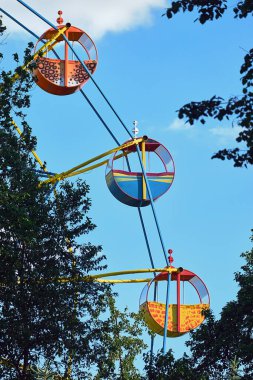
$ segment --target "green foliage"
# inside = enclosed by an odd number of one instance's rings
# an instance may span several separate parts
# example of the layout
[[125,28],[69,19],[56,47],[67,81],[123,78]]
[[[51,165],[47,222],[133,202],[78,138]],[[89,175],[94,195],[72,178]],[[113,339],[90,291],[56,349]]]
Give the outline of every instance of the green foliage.
[[101,379],[109,380],[110,379],[130,380],[134,379],[136,380],[141,379],[139,371],[136,368],[134,363],[137,356],[141,354],[143,350],[147,347],[143,341],[142,336],[144,323],[141,314],[129,313],[127,307],[122,313],[116,308],[114,299],[110,296],[109,305],[110,316],[105,322],[104,327],[106,332],[106,336],[104,342],[108,357],[106,362],[101,362],[96,376],[91,378],[96,380]]
[[51,370],[50,365],[47,361],[42,368],[32,368],[30,371],[34,380],[56,380],[57,375],[56,375],[54,371]]
[[6,29],[6,28],[3,24],[2,19],[2,15],[0,15],[0,37],[1,37]]
[[210,379],[222,379],[227,377],[231,370],[231,365],[237,357],[237,361],[243,374],[242,378],[249,380],[253,378],[253,335],[252,337],[253,326],[253,249],[241,255],[247,262],[242,267],[242,272],[236,273],[235,279],[239,286],[236,300],[227,303],[222,310],[220,320],[215,320],[212,313],[208,313],[205,322],[195,331],[191,333],[191,339],[187,344],[190,348],[192,353],[192,357],[198,371],[204,369],[208,372]]
[[174,358],[172,350],[170,350],[164,355],[161,350],[155,355],[150,356],[150,353],[144,355],[145,368],[144,366],[145,376],[141,379],[156,380],[193,380],[200,379],[193,367],[193,364],[190,358],[186,354],[181,358],[177,360]]
[[[0,14],[0,37],[1,37],[6,29],[6,28],[4,25],[3,27],[2,18]],[[3,55],[0,51],[0,60],[3,56]]]
[[[180,12],[189,12],[196,11],[198,14],[198,18],[194,21],[198,21],[202,24],[204,24],[208,21],[216,20],[222,17],[226,11],[230,8],[227,4],[227,0],[179,0],[177,1],[172,1],[171,6],[167,9],[166,14],[168,18],[172,18],[176,14]],[[235,19],[236,18],[244,18],[253,13],[253,4],[251,0],[242,0],[237,2],[233,9]]]
[[4,31],[6,30],[6,27],[3,25],[2,20],[2,16],[0,16],[0,36],[2,36]]
[[241,376],[239,376],[239,364],[240,364],[236,357],[231,361],[230,365],[229,380],[240,380],[241,378]]
[[[242,93],[238,96],[229,98],[226,100],[219,96],[214,95],[211,99],[202,101],[193,101],[185,105],[178,110],[178,118],[185,118],[191,125],[198,121],[204,125],[208,116],[218,121],[227,120],[232,121],[232,126],[236,125],[242,128],[236,139],[238,147],[230,149],[222,149],[212,156],[212,158],[218,158],[222,160],[228,159],[233,161],[236,168],[253,164],[253,92],[252,88],[253,82],[253,48],[246,55],[240,71],[242,86]],[[228,9],[227,0],[209,0],[205,1],[199,0],[181,0],[179,1],[173,1],[171,6],[167,10],[167,17],[171,18],[181,11],[186,12],[198,11],[198,16],[196,20],[203,24],[209,21],[221,18]],[[250,0],[238,1],[233,10],[235,18],[244,18],[253,15],[253,2]]]

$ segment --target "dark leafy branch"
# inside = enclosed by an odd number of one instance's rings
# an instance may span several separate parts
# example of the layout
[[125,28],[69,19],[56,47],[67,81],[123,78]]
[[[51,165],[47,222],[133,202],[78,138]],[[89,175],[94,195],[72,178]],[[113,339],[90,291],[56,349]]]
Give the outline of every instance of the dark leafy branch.
[[[202,124],[205,124],[207,118],[212,118],[220,121],[227,120],[231,122],[232,126],[242,127],[236,139],[237,146],[227,149],[222,149],[214,154],[212,158],[227,159],[233,161],[236,168],[253,164],[253,68],[253,48],[246,55],[240,70],[242,87],[242,95],[237,97],[232,97],[226,100],[219,96],[214,95],[210,100],[197,101],[193,101],[185,105],[178,110],[178,115],[180,119],[185,118],[191,125],[198,121]],[[169,19],[180,12],[191,12],[196,11],[199,17],[194,21],[198,21],[204,25],[206,22],[221,18],[228,9],[227,0],[182,0],[178,1],[173,1],[171,5],[167,10],[166,14]],[[234,18],[245,18],[253,14],[253,1],[249,0],[240,1],[233,7]]]
[[[180,12],[189,12],[196,11],[198,14],[197,20],[202,24],[206,23],[207,21],[211,21],[221,18],[228,9],[227,0],[181,0],[177,1],[173,1],[170,7],[166,9],[166,14],[168,18],[172,18],[176,14]],[[253,13],[253,4],[251,0],[246,0],[242,1],[239,1],[233,9],[235,19],[236,18],[245,18],[249,15]]]

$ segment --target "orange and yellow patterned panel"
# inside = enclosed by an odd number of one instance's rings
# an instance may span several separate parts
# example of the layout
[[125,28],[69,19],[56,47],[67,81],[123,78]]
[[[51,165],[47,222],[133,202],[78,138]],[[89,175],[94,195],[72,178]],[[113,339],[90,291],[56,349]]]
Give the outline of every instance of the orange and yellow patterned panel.
[[[41,73],[43,77],[50,81],[59,86],[64,86],[65,61],[63,60],[40,57],[37,61],[38,69]],[[85,71],[80,62],[72,61],[74,60],[68,60],[68,83],[65,83],[66,86],[73,86],[81,84],[89,79],[89,75]],[[92,60],[83,61],[92,75],[97,67],[97,62]]]
[[[208,304],[181,305],[180,306],[180,328],[178,328],[177,317],[177,304],[169,305],[169,313],[168,322],[167,337],[177,337],[182,335],[196,328],[203,322],[204,318],[202,314],[202,310],[210,309]],[[146,302],[140,306],[144,313],[144,319],[151,331],[163,336],[164,325],[165,319],[165,309],[166,305],[162,303],[154,302]]]

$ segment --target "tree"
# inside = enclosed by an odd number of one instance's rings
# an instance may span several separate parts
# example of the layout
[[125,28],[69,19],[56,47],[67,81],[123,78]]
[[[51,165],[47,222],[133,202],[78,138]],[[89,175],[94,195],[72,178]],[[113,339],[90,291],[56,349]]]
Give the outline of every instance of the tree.
[[[194,21],[198,20],[202,24],[208,21],[216,20],[222,17],[228,9],[227,0],[180,0],[172,1],[171,7],[167,8],[166,14],[168,18],[172,18],[173,16],[181,11],[184,12],[189,12],[198,11],[198,18]],[[244,18],[253,13],[253,5],[251,1],[247,0],[239,0],[233,9],[235,19],[236,18]]]
[[[55,198],[52,194],[49,186],[39,186],[39,178],[35,171],[36,163],[29,152],[36,147],[36,139],[32,136],[30,128],[25,120],[24,110],[30,106],[29,91],[33,83],[32,74],[21,69],[18,55],[14,53],[14,59],[17,65],[16,72],[20,75],[17,81],[12,80],[13,72],[1,70],[0,75],[0,221],[0,309],[0,379],[32,379],[32,368],[39,367],[47,360],[52,366],[52,370],[68,378],[72,366],[72,377],[78,379],[89,374],[91,366],[107,359],[107,355],[104,351],[103,338],[107,328],[104,324],[104,313],[108,304],[109,284],[79,281],[81,277],[87,276],[91,272],[105,268],[104,257],[101,253],[101,247],[87,243],[80,243],[80,238],[93,230],[95,226],[88,215],[91,204],[88,194],[89,188],[85,182],[79,181],[72,183],[66,181],[60,185]],[[23,126],[24,131],[21,139],[16,135],[12,122],[13,114]],[[25,63],[30,59],[32,44],[25,50]],[[1,36],[5,29],[0,18],[0,30]],[[71,281],[59,282],[60,277]]]
[[[242,128],[236,139],[238,147],[230,149],[223,149],[214,154],[212,158],[227,159],[233,161],[236,168],[253,164],[253,93],[252,89],[253,81],[253,48],[244,56],[244,61],[240,70],[242,86],[242,93],[235,97],[231,97],[226,100],[219,96],[214,95],[209,100],[197,101],[193,101],[181,107],[178,111],[178,116],[180,119],[185,118],[191,125],[199,120],[201,124],[206,124],[206,118],[211,117],[219,121],[226,119],[232,121],[232,125],[236,125]],[[201,24],[221,18],[228,9],[227,0],[181,0],[177,1],[172,1],[171,7],[167,8],[166,14],[169,19],[173,17],[180,12],[197,12],[198,16],[195,21],[199,21]],[[253,15],[253,3],[249,0],[238,1],[233,10],[235,18],[245,18]]]
[[47,361],[42,368],[31,368],[31,374],[34,379],[35,380],[56,380],[57,376],[58,377],[56,373],[55,372],[51,370],[50,365]]
[[109,302],[109,310],[110,314],[105,323],[107,327],[107,333],[104,341],[108,350],[108,358],[107,362],[101,364],[101,365],[96,376],[92,377],[92,379],[103,379],[107,380],[111,379],[128,380],[134,379],[136,380],[141,379],[139,371],[135,366],[135,360],[137,356],[141,354],[143,350],[147,347],[142,338],[143,328],[144,324],[141,313],[139,314],[133,313],[129,313],[126,307],[122,313],[116,307],[114,298],[110,297]]
[[253,327],[253,249],[241,255],[247,262],[242,267],[242,272],[235,273],[235,279],[239,286],[236,300],[227,303],[222,310],[220,319],[216,320],[211,312],[208,313],[205,322],[195,331],[191,332],[191,339],[185,344],[191,349],[192,357],[195,367],[198,372],[203,370],[208,373],[209,379],[221,379],[228,378],[229,374],[231,375],[231,365],[235,365],[235,359],[238,367],[242,374],[241,378],[247,380],[252,379],[253,375],[253,337],[252,335]]
[[230,368],[230,374],[229,372],[230,378],[228,379],[233,380],[240,380],[241,378],[241,376],[239,374],[239,362],[235,356],[234,360],[231,361]]
[[177,360],[174,357],[172,350],[170,349],[165,355],[161,350],[151,356],[150,358],[150,353],[144,354],[144,362],[145,362],[143,379],[156,380],[194,380],[198,379],[200,380],[204,380],[204,378],[198,375],[194,368],[192,360],[186,355],[181,358]]

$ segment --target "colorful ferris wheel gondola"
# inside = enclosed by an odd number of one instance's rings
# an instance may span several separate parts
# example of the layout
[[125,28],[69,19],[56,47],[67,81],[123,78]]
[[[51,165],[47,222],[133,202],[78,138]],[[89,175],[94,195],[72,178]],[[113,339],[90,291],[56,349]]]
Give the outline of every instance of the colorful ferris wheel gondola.
[[[199,326],[204,321],[205,317],[202,311],[210,309],[210,299],[208,290],[204,282],[194,273],[188,270],[180,268],[182,269],[171,273],[171,281],[176,281],[176,303],[170,303],[168,307],[168,312],[167,337],[178,337],[185,334]],[[161,281],[167,281],[168,277],[168,272],[162,272],[149,282],[144,288],[141,294],[140,301],[140,310],[142,310],[145,321],[150,330],[159,335],[164,335],[164,330],[166,323],[166,304],[157,300],[153,301],[150,300],[150,290]],[[181,294],[181,286],[183,283],[183,289],[185,283],[190,284],[198,295],[199,301],[198,303],[191,303],[185,304]],[[171,299],[172,294],[168,295]],[[152,297],[154,293],[152,290]]]
[[[144,175],[142,171],[131,171],[126,162],[127,169],[120,170],[115,167],[116,160],[118,161],[119,156],[117,152],[115,152],[108,161],[106,172],[106,182],[109,189],[116,199],[129,206],[140,207],[148,206],[151,202]],[[146,175],[152,198],[155,201],[169,190],[173,182],[175,173],[175,168],[173,159],[170,153],[162,144],[155,140],[144,136],[142,142],[123,149],[121,155],[123,159],[131,153],[137,154],[137,145],[140,148],[143,167],[146,171],[146,155],[147,153],[156,157],[162,166],[162,170],[158,171],[154,170],[155,171],[147,170]]]
[[[56,95],[69,95],[81,89],[85,83],[89,80],[89,76],[79,61],[70,57],[69,47],[63,37],[63,33],[73,47],[74,44],[81,46],[81,55],[85,58],[83,61],[91,75],[95,72],[98,61],[98,55],[96,47],[92,39],[81,29],[69,24],[63,25],[62,11],[58,11],[59,16],[57,19],[58,27],[58,31],[63,31],[49,47],[46,53],[50,53],[53,49],[57,49],[57,45],[64,41],[64,52],[61,57],[58,58],[46,56],[40,56],[36,62],[36,68],[34,71],[37,85],[47,92]],[[35,52],[39,42],[51,41],[57,31],[53,27],[44,33],[39,39],[35,47]]]

